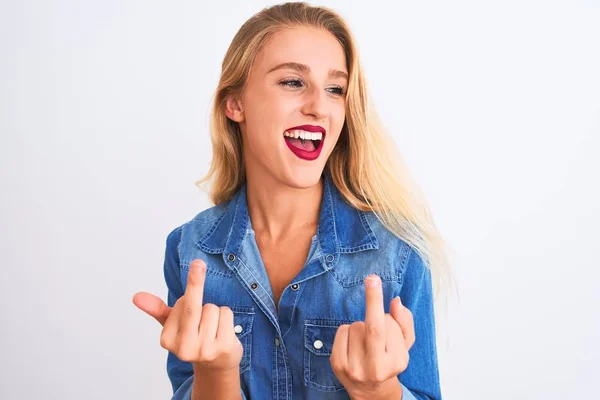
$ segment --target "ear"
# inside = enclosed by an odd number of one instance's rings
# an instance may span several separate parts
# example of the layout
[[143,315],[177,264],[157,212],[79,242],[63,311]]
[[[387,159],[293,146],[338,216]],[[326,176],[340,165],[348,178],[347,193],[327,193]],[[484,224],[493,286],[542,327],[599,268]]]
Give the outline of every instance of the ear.
[[233,96],[228,96],[225,106],[225,113],[228,118],[236,122],[242,122],[245,120],[244,109],[243,111],[242,101],[238,99]]

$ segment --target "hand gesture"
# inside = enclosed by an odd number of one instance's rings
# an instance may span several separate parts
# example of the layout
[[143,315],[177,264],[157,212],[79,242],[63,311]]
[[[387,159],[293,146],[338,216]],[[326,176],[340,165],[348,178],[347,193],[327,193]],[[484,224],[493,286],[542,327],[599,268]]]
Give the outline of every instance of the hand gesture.
[[399,297],[392,300],[390,307],[390,314],[384,313],[384,305],[381,279],[376,275],[371,275],[365,280],[366,290],[366,313],[365,320],[343,325],[338,328],[334,341],[330,361],[333,371],[353,399],[358,398],[368,398],[372,400],[379,398],[399,398],[402,391],[397,375],[404,371],[408,367],[409,359],[409,350],[415,342],[414,326],[412,313],[402,305]]
[[203,260],[198,259],[191,262],[185,294],[176,301],[173,308],[167,306],[160,298],[151,294],[142,292],[136,294],[133,299],[135,305],[157,320],[163,327],[160,340],[161,346],[176,355],[180,360],[193,363],[195,368],[208,369],[216,371],[221,371],[238,368],[243,354],[243,347],[234,331],[234,316],[232,310],[226,306],[220,307],[213,304],[202,305],[206,270],[206,265]]

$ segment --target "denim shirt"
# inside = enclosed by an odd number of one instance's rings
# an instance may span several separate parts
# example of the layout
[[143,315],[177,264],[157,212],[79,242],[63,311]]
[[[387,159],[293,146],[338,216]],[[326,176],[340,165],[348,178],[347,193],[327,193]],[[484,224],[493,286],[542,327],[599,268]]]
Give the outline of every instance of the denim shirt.
[[[168,305],[173,306],[178,298],[184,294],[190,262],[197,258],[205,260],[207,267],[203,302],[230,307],[233,312],[237,335],[244,349],[239,369],[243,399],[253,400],[278,399],[334,400],[349,399],[348,393],[333,372],[329,360],[336,331],[339,325],[364,320],[366,305],[364,279],[373,272],[382,279],[385,312],[389,313],[390,301],[397,295],[413,314],[416,340],[409,353],[410,361],[407,369],[398,376],[403,388],[403,399],[441,399],[438,368],[431,274],[413,248],[386,229],[372,212],[364,212],[354,208],[345,201],[328,175],[324,174],[319,222],[304,267],[283,291],[277,307],[249,218],[246,197],[246,186],[242,187],[230,201],[202,211],[191,220],[173,230],[167,237],[164,267],[164,274],[168,290]],[[192,365],[179,359],[169,351],[166,365],[175,400],[190,398],[193,379]]]

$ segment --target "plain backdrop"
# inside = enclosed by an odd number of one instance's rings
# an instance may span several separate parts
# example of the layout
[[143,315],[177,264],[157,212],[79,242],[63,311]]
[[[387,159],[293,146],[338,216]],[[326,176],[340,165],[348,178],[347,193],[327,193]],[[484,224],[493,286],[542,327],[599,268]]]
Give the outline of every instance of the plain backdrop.
[[[172,393],[165,369],[166,351],[159,346],[160,326],[130,302],[135,291],[167,295],[162,271],[166,234],[210,205],[205,194],[193,184],[207,171],[211,154],[207,117],[226,48],[243,22],[268,4],[260,1],[17,1],[0,2],[0,142],[1,234],[0,399],[168,399]],[[600,4],[596,1],[322,1],[345,16],[356,37],[375,105],[431,204],[438,226],[453,248],[457,293],[438,307],[438,352],[445,400],[558,399],[592,398],[597,390],[600,288],[599,277],[600,176]]]

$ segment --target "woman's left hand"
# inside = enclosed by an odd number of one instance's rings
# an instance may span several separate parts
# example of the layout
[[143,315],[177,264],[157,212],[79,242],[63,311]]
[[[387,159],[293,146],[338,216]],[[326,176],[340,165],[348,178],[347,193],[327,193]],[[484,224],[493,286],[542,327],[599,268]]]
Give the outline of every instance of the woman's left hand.
[[415,336],[414,325],[412,313],[402,305],[399,297],[392,299],[390,306],[390,314],[384,313],[383,294],[380,278],[376,275],[371,275],[365,280],[366,290],[366,310],[365,321],[354,322],[350,325],[346,324],[339,327],[334,340],[330,361],[334,373],[346,389],[353,400],[402,399],[402,389],[397,375],[401,373],[408,367],[409,359],[409,350],[415,342]]

